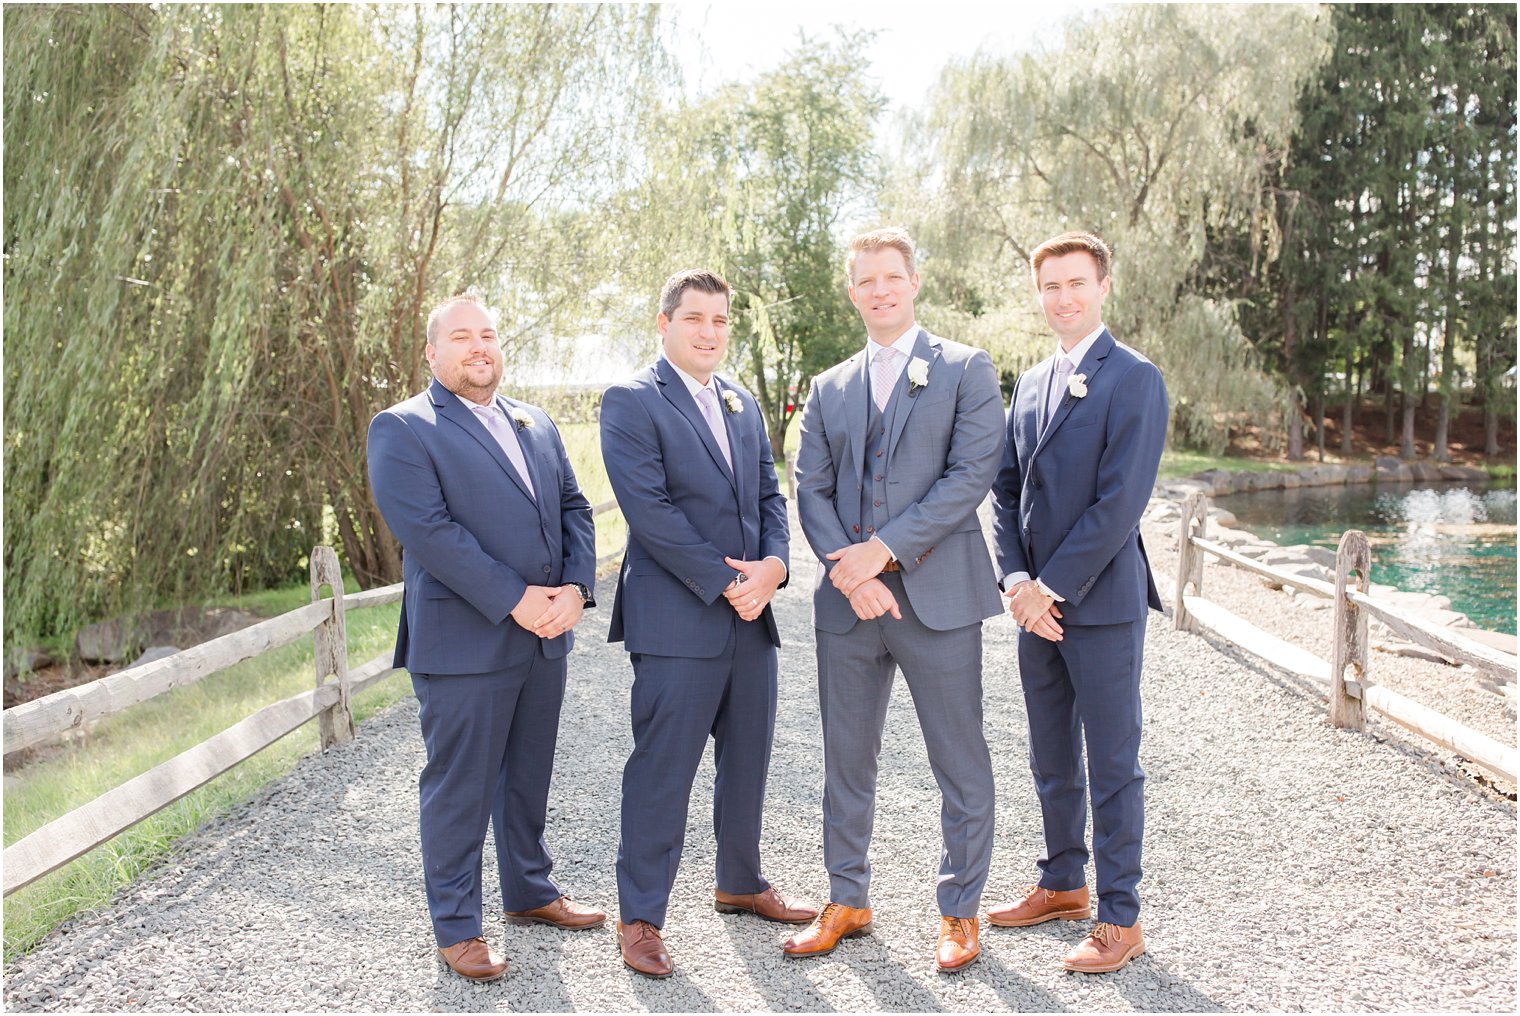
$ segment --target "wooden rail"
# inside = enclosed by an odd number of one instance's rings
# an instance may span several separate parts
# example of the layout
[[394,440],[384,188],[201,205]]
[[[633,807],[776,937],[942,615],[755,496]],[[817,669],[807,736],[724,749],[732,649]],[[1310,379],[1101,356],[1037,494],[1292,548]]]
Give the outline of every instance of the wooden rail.
[[32,746],[176,688],[189,685],[230,666],[313,634],[316,681],[313,689],[266,706],[223,731],[30,833],[3,851],[5,897],[121,833],[315,718],[319,719],[323,749],[353,738],[354,726],[349,705],[351,696],[396,672],[388,652],[349,672],[344,620],[347,610],[396,602],[402,595],[400,584],[346,596],[336,555],[330,547],[315,547],[311,556],[311,604],[168,657],[12,708],[4,712],[4,751]]
[[[1365,533],[1348,529],[1339,543],[1335,585],[1262,564],[1207,539],[1207,496],[1194,492],[1183,503],[1179,539],[1179,556],[1174,602],[1174,627],[1179,630],[1211,632],[1277,667],[1327,687],[1329,694],[1329,719],[1333,726],[1363,730],[1367,708],[1511,781],[1520,782],[1520,752],[1371,681],[1367,631],[1370,615],[1401,635],[1444,656],[1475,668],[1486,682],[1515,682],[1517,658],[1370,597],[1370,549]],[[1329,661],[1278,637],[1202,597],[1202,567],[1206,554],[1277,582],[1334,601]]]

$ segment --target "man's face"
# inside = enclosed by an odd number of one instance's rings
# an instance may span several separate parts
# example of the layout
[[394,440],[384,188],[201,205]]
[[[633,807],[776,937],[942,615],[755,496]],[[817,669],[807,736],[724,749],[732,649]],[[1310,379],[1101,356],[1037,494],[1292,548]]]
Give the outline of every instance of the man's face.
[[1041,302],[1048,323],[1059,339],[1063,349],[1068,351],[1101,325],[1103,303],[1110,290],[1110,280],[1107,276],[1100,282],[1097,277],[1098,267],[1096,259],[1083,250],[1047,259],[1039,266],[1038,281]]
[[668,318],[663,312],[657,317],[657,327],[661,336],[664,353],[671,363],[705,385],[726,354],[729,326],[729,299],[727,293],[708,293],[689,286],[682,294],[679,304]]
[[484,404],[495,394],[502,377],[503,359],[494,321],[484,309],[475,304],[461,303],[448,308],[437,321],[437,343],[429,342],[424,349],[434,375],[449,390],[468,400]]
[[909,272],[904,254],[896,248],[887,247],[857,252],[849,290],[850,299],[859,312],[870,336],[882,344],[891,343],[910,327],[915,320],[914,303],[919,287],[919,275]]

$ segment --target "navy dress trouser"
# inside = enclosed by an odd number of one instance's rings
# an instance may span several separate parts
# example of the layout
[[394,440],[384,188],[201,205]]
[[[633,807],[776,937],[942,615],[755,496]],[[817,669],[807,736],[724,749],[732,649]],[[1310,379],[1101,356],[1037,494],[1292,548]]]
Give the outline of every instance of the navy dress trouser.
[[[1018,638],[1018,659],[1029,723],[1030,765],[1043,816],[1045,848],[1039,859],[1041,888],[1058,891],[1075,890],[1085,885],[1087,799],[1090,785],[1099,921],[1129,928],[1138,920],[1143,828],[1143,773],[1138,758],[1141,729],[1140,678],[1146,622],[1091,626],[1065,625],[1065,639],[1057,644],[1023,631]],[[1085,739],[1088,766],[1085,781],[1081,759]]]
[[625,766],[622,786],[621,835],[616,864],[620,917],[625,924],[640,919],[662,929],[682,852],[692,785],[710,736],[714,740],[716,776],[713,793],[713,822],[717,849],[716,888],[729,894],[761,893],[770,886],[761,873],[760,852],[761,821],[777,703],[777,653],[762,622],[741,622],[735,614],[732,633],[723,651],[715,658],[672,657],[630,653],[635,676],[630,698],[634,748]]
[[413,675],[427,760],[419,779],[421,841],[428,905],[438,946],[446,946],[482,935],[482,852],[488,822],[494,827],[504,909],[511,911],[537,909],[562,895],[550,875],[553,863],[544,839],[548,796],[567,670],[567,658],[547,659],[537,647],[529,663],[498,672],[466,675]]

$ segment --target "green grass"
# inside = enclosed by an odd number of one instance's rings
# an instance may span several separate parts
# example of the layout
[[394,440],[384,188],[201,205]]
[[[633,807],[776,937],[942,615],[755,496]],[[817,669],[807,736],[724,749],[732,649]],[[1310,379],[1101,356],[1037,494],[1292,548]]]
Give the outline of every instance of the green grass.
[[[313,687],[312,639],[306,638],[109,717],[80,738],[44,751],[4,779],[4,841],[7,846],[41,826],[223,730],[266,705]],[[145,869],[168,854],[177,840],[212,818],[252,798],[272,780],[290,771],[301,757],[318,749],[318,723],[311,722],[174,804],[4,901],[4,954],[7,962],[31,948],[62,921],[101,906]],[[351,666],[357,666],[393,646],[399,604],[350,611],[346,618]],[[394,675],[355,698],[355,720],[362,720],[405,696],[411,689],[405,673]],[[239,602],[296,606],[310,601],[309,592],[299,586],[244,598]]]
[[1300,467],[1312,464],[1308,462],[1296,464],[1286,462],[1213,455],[1196,451],[1172,449],[1168,448],[1163,454],[1160,465],[1159,479],[1169,479],[1190,476],[1213,469],[1221,469],[1233,472],[1294,472]]

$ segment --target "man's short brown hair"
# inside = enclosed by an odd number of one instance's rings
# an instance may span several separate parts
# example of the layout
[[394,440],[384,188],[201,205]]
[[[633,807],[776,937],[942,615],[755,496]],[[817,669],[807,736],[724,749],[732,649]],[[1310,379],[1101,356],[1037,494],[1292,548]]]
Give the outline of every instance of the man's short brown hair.
[[1031,257],[1031,269],[1037,288],[1039,283],[1039,269],[1047,258],[1058,257],[1083,251],[1093,257],[1097,266],[1097,281],[1101,282],[1108,276],[1111,266],[1112,254],[1105,242],[1094,234],[1083,232],[1068,232],[1044,241],[1035,249]]
[[913,275],[916,271],[916,245],[905,228],[892,226],[880,228],[857,236],[850,241],[846,262],[847,281],[853,286],[853,269],[859,253],[890,248],[899,251],[904,257],[908,274]]
[[731,288],[724,278],[715,272],[699,269],[688,269],[676,273],[666,280],[662,288],[660,298],[660,313],[668,319],[672,316],[680,304],[685,292],[689,289],[695,289],[700,292],[726,295],[731,306],[732,297]]
[[460,304],[469,304],[479,307],[482,311],[489,312],[481,298],[473,294],[466,293],[452,296],[436,304],[430,311],[427,317],[425,331],[427,343],[436,345],[440,336],[437,334],[438,322],[447,311]]

